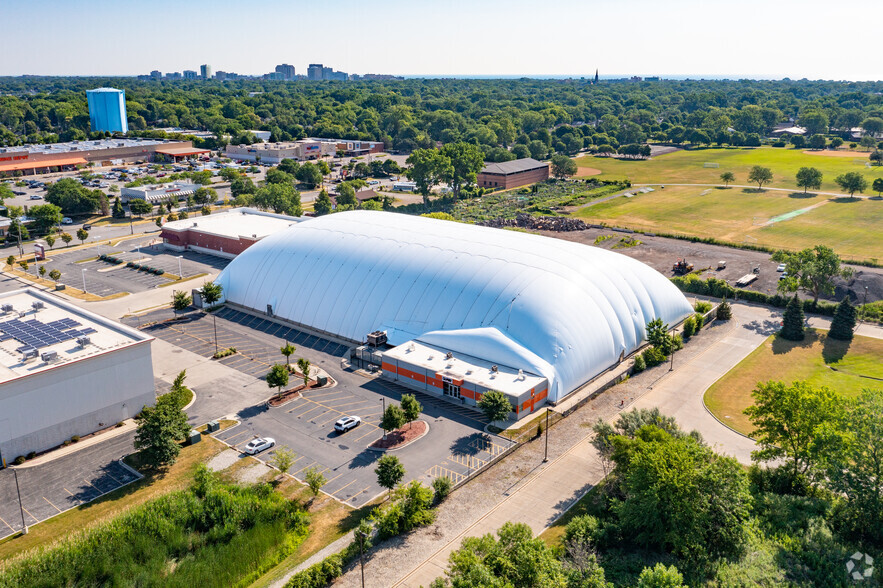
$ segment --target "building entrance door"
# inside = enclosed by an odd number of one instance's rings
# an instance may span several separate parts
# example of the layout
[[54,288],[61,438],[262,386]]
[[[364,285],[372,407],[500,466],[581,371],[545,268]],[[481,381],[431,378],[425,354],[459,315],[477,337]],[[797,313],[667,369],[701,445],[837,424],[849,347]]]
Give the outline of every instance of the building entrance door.
[[443,394],[454,398],[461,399],[460,391],[460,387],[447,382],[443,382]]

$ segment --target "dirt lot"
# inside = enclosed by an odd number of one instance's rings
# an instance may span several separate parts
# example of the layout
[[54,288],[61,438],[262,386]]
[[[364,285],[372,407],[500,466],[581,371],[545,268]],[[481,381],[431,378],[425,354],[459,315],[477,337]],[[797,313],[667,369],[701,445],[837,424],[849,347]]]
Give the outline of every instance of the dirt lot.
[[[685,258],[698,269],[709,268],[701,275],[705,277],[712,276],[724,279],[731,283],[751,272],[754,267],[760,267],[759,278],[748,289],[774,294],[781,274],[776,271],[777,263],[771,260],[767,253],[660,237],[625,233],[608,229],[589,229],[584,231],[562,232],[540,231],[544,235],[591,245],[595,245],[595,239],[602,234],[614,236],[602,242],[597,246],[615,251],[644,262],[667,276],[673,276],[672,265],[678,258]],[[853,267],[855,274],[848,286],[843,280],[839,281],[835,297],[839,300],[847,289],[852,292],[854,301],[864,302],[865,286],[868,286],[867,302],[883,299],[883,270],[863,267]],[[623,237],[633,237],[641,241],[641,245],[614,249]],[[726,261],[726,269],[719,271],[715,269],[721,260]]]

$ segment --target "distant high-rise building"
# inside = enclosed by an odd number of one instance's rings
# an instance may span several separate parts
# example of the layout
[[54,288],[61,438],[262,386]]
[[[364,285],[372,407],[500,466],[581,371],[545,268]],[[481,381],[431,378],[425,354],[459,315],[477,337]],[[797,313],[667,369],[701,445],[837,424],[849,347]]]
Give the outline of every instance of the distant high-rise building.
[[275,67],[275,72],[281,74],[282,74],[284,80],[291,80],[295,78],[295,68],[293,65],[285,64],[280,64]]
[[324,68],[322,64],[309,64],[307,72],[307,79],[317,81],[323,79],[323,74]]
[[103,131],[128,133],[128,128],[125,101],[125,91],[111,88],[99,88],[87,91],[87,99],[90,116],[91,131]]
[[157,70],[153,70],[150,74],[151,78],[156,79],[161,79],[162,77],[162,72],[161,72]]
[[171,79],[175,80],[180,79],[182,78],[182,74],[179,72],[169,72],[165,74],[165,78],[167,79]]
[[203,79],[208,79],[212,78],[213,74],[211,66],[206,64],[200,65],[200,74]]
[[183,78],[189,80],[193,80],[197,79],[199,74],[196,71],[192,70],[184,70],[183,73]]
[[596,67],[596,72],[594,78],[594,84],[597,84],[599,81],[599,71]]

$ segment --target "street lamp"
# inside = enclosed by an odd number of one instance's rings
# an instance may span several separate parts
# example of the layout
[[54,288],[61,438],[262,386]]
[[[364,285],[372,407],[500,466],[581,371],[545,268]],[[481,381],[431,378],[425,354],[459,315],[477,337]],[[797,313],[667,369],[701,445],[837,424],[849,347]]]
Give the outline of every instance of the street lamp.
[[544,454],[543,463],[548,463],[548,450],[549,428],[549,415],[550,411],[548,406],[546,410],[546,414],[545,441],[545,447]]
[[82,269],[83,288],[83,292],[85,293],[87,292],[86,287],[86,281],[85,274],[87,270],[86,268]]
[[178,274],[180,278],[183,278],[182,267],[182,255],[178,255],[180,256],[177,256],[178,260],[179,270],[179,274]]
[[20,512],[22,523],[22,534],[27,536],[28,532],[28,528],[25,522],[24,512],[20,492],[18,479],[17,474],[17,470],[13,469],[16,486],[17,493],[20,507]]
[[360,530],[356,529],[356,534],[359,540],[359,555],[361,571],[361,584],[362,588],[364,588],[365,584],[364,565],[363,555],[364,547],[364,541],[366,534]]
[[[385,397],[381,397],[382,408],[382,412],[381,421],[382,421],[383,416],[385,413]],[[383,430],[383,440],[386,440],[387,435],[385,434],[387,433],[385,427]]]
[[675,347],[674,338],[676,329],[674,327],[670,336],[671,338],[670,345],[671,343],[671,355],[670,372],[673,371],[673,362],[675,351]]

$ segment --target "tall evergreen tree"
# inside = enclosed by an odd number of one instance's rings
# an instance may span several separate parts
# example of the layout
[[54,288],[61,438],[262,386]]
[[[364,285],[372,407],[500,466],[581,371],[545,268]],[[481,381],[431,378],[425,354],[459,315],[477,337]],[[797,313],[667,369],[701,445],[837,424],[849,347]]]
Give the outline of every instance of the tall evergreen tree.
[[836,308],[828,336],[833,339],[848,341],[852,340],[856,323],[856,309],[851,303],[848,296],[845,296]]
[[804,329],[805,316],[804,315],[802,304],[796,294],[787,305],[783,315],[783,325],[780,334],[783,338],[794,341],[799,341],[803,340],[805,336]]

